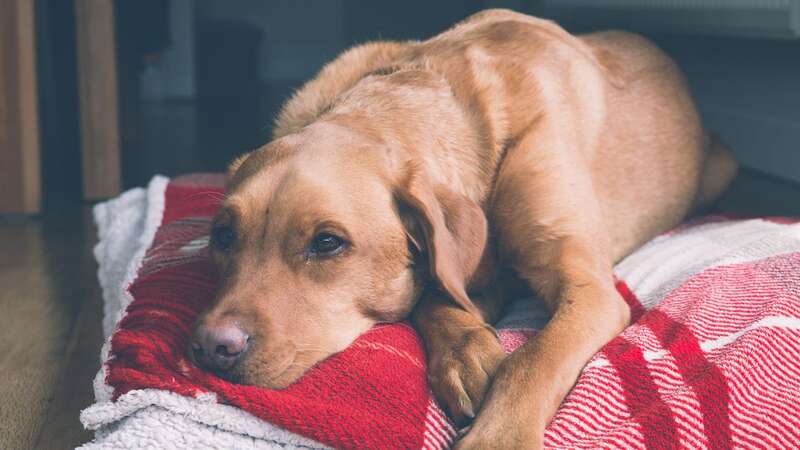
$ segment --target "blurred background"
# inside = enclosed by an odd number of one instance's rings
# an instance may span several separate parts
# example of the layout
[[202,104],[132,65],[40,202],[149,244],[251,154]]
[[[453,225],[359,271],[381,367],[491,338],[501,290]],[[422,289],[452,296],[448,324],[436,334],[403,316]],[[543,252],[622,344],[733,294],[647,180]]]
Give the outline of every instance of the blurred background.
[[[35,3],[42,175],[45,198],[68,196],[102,198],[122,188],[143,185],[155,172],[168,175],[197,170],[219,171],[236,155],[264,144],[269,137],[272,120],[283,101],[327,61],[354,44],[374,39],[425,39],[484,7],[504,7],[556,19],[570,31],[579,32],[614,27],[638,31],[653,39],[676,59],[687,75],[706,123],[723,137],[737,153],[744,165],[761,173],[800,182],[800,44],[800,5],[794,0],[573,0],[507,1],[478,0],[381,2],[357,0],[143,0],[114,2],[104,18],[89,10],[92,4],[109,2],[40,0]],[[84,33],[84,52],[99,55],[82,59],[92,65],[116,64],[116,92],[109,90],[105,98],[91,100],[94,114],[116,119],[117,136],[81,136],[80,79],[94,90],[92,78],[103,77],[79,66],[81,29]],[[81,146],[115,147],[89,150],[96,154],[118,152],[116,159],[110,157],[102,177],[108,186],[94,189],[81,178],[91,177],[92,164],[81,165]],[[105,52],[92,47],[94,40],[114,41]],[[97,24],[103,20],[114,20],[111,28]],[[109,128],[101,117],[95,126]]]
[[745,168],[717,209],[751,214],[800,215],[800,0],[452,0],[446,1],[289,0],[0,0],[0,341],[0,448],[70,448],[91,438],[78,422],[78,411],[91,401],[91,380],[97,370],[102,310],[91,249],[95,239],[90,213],[91,203],[114,196],[124,189],[145,184],[155,174],[173,175],[198,171],[222,171],[235,156],[266,143],[274,116],[289,95],[343,49],[373,39],[426,39],[473,13],[489,7],[504,7],[557,20],[572,33],[615,27],[644,33],[674,57],[685,72],[707,127],[716,130],[735,152]]

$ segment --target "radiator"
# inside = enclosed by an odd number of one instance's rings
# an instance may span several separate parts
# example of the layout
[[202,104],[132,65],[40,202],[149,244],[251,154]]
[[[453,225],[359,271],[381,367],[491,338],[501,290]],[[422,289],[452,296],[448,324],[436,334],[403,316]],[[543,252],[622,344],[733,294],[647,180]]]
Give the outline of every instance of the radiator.
[[652,31],[730,35],[737,36],[799,38],[800,34],[800,0],[541,0],[541,5],[552,14],[584,22],[590,21],[600,26],[618,26],[630,29],[641,29]]

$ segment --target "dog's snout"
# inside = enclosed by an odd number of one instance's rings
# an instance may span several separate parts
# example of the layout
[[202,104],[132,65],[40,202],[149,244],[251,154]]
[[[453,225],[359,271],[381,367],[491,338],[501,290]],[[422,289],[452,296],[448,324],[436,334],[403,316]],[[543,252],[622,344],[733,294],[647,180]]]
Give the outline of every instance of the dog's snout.
[[191,346],[191,351],[196,363],[202,367],[214,371],[227,371],[234,367],[246,353],[250,337],[234,321],[220,321],[216,323],[203,323],[196,328]]

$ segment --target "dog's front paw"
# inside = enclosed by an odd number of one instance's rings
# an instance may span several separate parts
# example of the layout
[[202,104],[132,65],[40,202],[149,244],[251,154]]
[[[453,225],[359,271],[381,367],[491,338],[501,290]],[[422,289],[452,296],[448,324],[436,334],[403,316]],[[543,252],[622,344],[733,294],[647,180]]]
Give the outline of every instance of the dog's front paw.
[[451,418],[459,425],[463,425],[476,416],[493,376],[506,355],[501,346],[498,337],[492,328],[488,326],[466,330],[446,348],[434,349],[430,353],[428,374],[432,389],[439,402],[445,406]]

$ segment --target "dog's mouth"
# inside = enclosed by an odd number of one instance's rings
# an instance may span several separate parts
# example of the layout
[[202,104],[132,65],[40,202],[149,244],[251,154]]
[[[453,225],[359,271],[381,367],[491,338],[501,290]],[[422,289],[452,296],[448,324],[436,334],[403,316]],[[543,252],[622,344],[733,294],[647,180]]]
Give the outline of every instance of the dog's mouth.
[[229,370],[216,370],[212,371],[213,374],[220,378],[232,383],[237,384],[248,384],[243,382],[244,376],[243,370],[242,372],[237,366]]
[[283,352],[279,355],[261,355],[256,352],[246,355],[244,359],[230,370],[215,372],[216,375],[225,380],[236,384],[248,385],[271,389],[284,389],[297,381],[322,358],[307,361],[300,352],[293,349],[291,351]]

